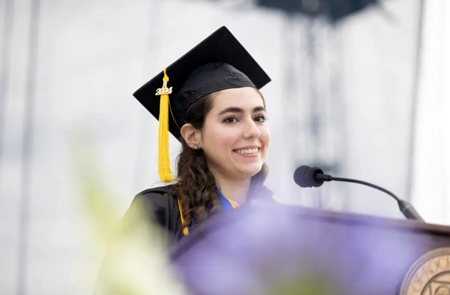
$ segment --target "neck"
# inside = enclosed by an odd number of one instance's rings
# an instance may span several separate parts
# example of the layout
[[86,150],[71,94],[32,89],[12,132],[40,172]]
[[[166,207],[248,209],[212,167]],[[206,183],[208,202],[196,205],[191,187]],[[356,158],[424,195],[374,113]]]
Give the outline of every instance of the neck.
[[250,189],[251,178],[246,179],[242,180],[232,180],[215,176],[216,180],[216,184],[217,186],[225,197],[234,201],[240,205],[246,202],[248,190]]

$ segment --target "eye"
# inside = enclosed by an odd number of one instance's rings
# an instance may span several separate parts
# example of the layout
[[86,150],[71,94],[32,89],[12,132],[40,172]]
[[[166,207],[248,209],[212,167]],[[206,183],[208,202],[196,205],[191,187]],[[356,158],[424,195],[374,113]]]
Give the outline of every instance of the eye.
[[265,115],[258,115],[253,119],[257,122],[262,123],[266,121],[267,119]]
[[238,121],[236,117],[230,116],[232,117],[228,117],[223,120],[223,124],[224,123],[228,124],[235,123]]

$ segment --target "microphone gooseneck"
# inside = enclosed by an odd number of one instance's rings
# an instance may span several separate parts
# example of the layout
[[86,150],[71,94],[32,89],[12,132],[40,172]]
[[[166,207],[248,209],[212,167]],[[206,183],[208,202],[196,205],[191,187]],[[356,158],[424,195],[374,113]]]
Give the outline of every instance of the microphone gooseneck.
[[379,186],[363,181],[348,178],[334,177],[330,175],[324,173],[322,169],[315,167],[312,168],[308,166],[304,165],[299,167],[298,167],[294,173],[294,180],[296,184],[303,188],[310,187],[318,187],[322,185],[325,181],[335,181],[348,182],[360,184],[368,186],[379,190],[389,195],[394,198],[397,202],[399,206],[400,210],[406,218],[420,221],[424,222],[423,218],[421,217],[412,205],[408,202],[399,198],[391,192]]

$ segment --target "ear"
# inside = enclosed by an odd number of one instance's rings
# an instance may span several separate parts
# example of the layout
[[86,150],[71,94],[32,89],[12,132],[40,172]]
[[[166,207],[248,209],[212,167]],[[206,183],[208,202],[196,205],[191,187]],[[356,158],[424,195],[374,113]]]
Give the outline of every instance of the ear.
[[200,146],[201,140],[201,134],[200,130],[195,129],[192,125],[188,123],[183,125],[180,131],[180,133],[183,138],[189,147],[193,149],[198,149],[195,147],[202,147]]

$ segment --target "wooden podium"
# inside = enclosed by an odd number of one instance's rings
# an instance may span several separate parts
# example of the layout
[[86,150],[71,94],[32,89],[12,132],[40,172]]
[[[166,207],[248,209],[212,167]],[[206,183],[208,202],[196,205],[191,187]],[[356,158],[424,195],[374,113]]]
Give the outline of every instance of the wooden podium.
[[191,236],[184,238],[172,252],[172,260],[182,279],[191,289],[193,294],[237,294],[366,294],[391,295],[396,294],[439,295],[450,294],[450,227],[420,223],[415,221],[387,219],[355,214],[348,214],[297,207],[277,205],[265,203],[256,203],[247,205],[212,219]]

